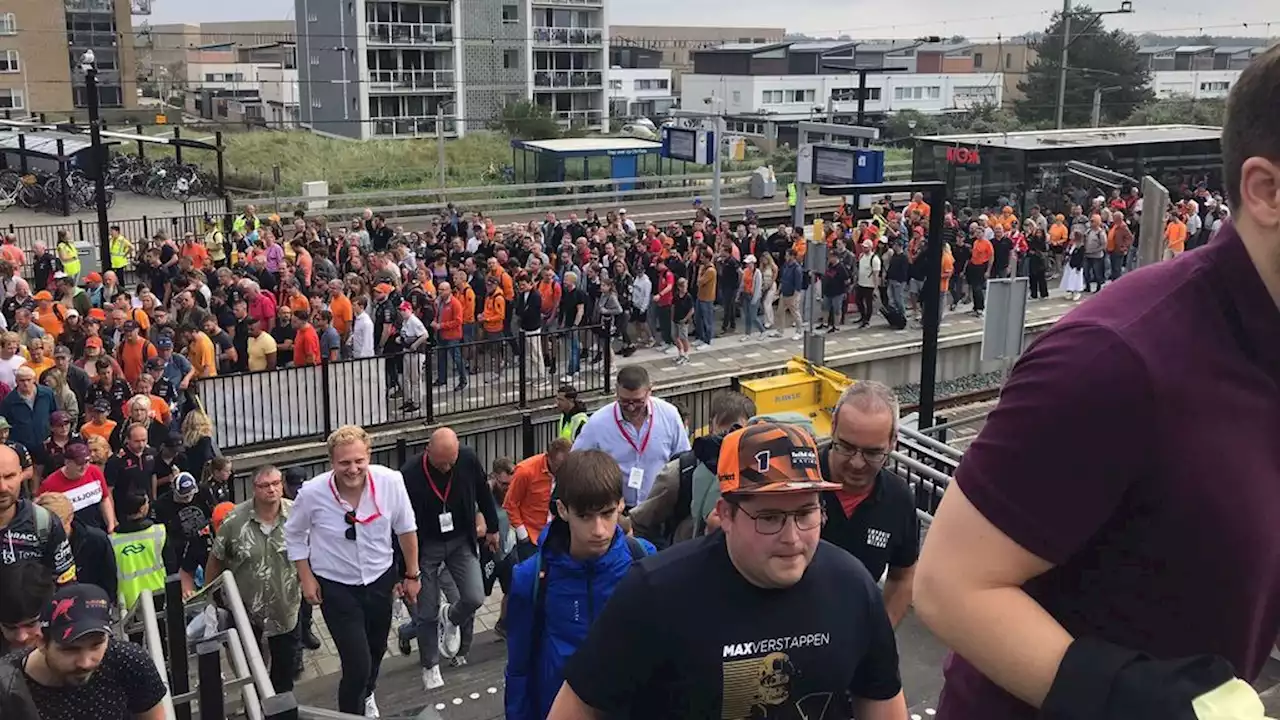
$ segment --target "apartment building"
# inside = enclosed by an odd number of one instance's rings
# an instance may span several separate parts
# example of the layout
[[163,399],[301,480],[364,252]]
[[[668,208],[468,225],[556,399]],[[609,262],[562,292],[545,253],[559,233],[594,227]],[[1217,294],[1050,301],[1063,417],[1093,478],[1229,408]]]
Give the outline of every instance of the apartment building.
[[35,113],[67,114],[88,106],[84,75],[79,68],[79,60],[86,50],[93,50],[99,71],[99,99],[103,109],[136,108],[136,60],[132,44],[118,42],[117,38],[132,36],[132,10],[129,0],[5,0],[0,6],[0,108]]
[[208,119],[265,126],[274,129],[296,129],[300,118],[296,45],[290,41],[251,45],[221,44],[186,50],[180,65],[185,71],[185,112]]
[[1025,94],[1019,89],[1019,85],[1026,77],[1029,67],[1038,56],[1038,52],[1025,38],[1015,38],[996,43],[976,43],[969,46],[969,54],[972,59],[973,69],[978,72],[993,72],[1003,74],[1002,102],[1006,106],[1010,106],[1016,101],[1024,98]]
[[295,42],[296,24],[293,20],[274,21],[243,21],[193,24],[185,23],[149,25],[144,23],[135,28],[135,45],[141,76],[154,78],[161,67],[180,77],[186,75],[181,67],[190,49],[220,45],[251,46],[282,42],[286,43]]
[[1267,50],[1261,46],[1223,46],[1201,45],[1197,46],[1157,46],[1143,47],[1139,51],[1151,73],[1152,88],[1158,98],[1180,97],[1198,99],[1225,98],[1242,71],[1255,56]]
[[678,94],[682,75],[693,72],[693,55],[695,51],[713,48],[728,43],[769,43],[782,41],[786,35],[786,28],[745,27],[658,26],[614,25],[609,32],[614,46],[632,46],[661,52],[662,56],[659,67],[671,69],[673,77],[673,91]]
[[870,123],[896,111],[910,109],[925,113],[959,112],[981,104],[1000,104],[1004,85],[1001,73],[975,71],[967,46],[867,43],[849,41],[785,42],[772,43],[730,44],[694,53],[695,72],[684,76],[680,95],[682,108],[721,111],[726,115],[729,131],[765,141],[766,146],[776,142],[795,142],[797,124],[803,120],[831,120],[838,123],[851,123],[856,119],[860,85],[859,68],[868,68],[863,109]]
[[548,109],[563,125],[606,130],[610,118],[606,96],[608,29],[605,0],[296,0],[301,124],[314,132],[352,139],[434,137],[438,120],[444,135],[461,136],[470,129],[483,129],[500,117],[506,104],[528,100]]
[[667,116],[678,100],[674,87],[673,70],[661,66],[663,52],[632,46],[615,46],[610,50],[609,95],[611,115],[615,120],[624,118],[628,120],[641,117],[656,121]]

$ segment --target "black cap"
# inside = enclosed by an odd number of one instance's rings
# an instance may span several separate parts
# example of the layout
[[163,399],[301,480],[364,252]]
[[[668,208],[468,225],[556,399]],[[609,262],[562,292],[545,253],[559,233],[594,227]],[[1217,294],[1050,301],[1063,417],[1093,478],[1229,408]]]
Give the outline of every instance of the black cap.
[[163,446],[170,448],[177,448],[182,446],[183,442],[183,438],[180,432],[171,430],[168,435],[163,441]]
[[111,601],[104,590],[97,586],[85,583],[67,586],[57,591],[41,617],[46,639],[61,643],[72,643],[90,634],[98,633],[109,634],[112,626]]

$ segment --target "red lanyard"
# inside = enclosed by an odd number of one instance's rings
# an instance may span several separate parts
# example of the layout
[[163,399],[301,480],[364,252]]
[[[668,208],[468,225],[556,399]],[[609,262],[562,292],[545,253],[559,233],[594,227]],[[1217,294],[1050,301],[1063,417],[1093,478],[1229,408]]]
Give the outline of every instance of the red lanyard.
[[453,474],[453,470],[451,469],[448,476],[448,480],[443,495],[440,491],[432,478],[426,454],[424,453],[422,460],[423,471],[429,486],[444,506],[447,505],[448,498],[451,492]]
[[[381,514],[376,495],[376,486],[373,481],[372,473],[369,471],[367,480],[371,497],[374,507],[374,513],[363,519],[357,518],[355,512],[359,507],[352,508],[351,513],[352,517],[357,524],[368,524],[380,518]],[[346,505],[337,492],[332,473],[329,480],[329,486],[336,502],[345,509]]]
[[635,442],[623,424],[619,408],[615,402],[615,411],[614,415],[616,424],[620,433],[631,447],[636,451],[638,458],[642,456],[649,442],[655,420],[653,416],[652,407],[650,402],[648,417],[648,427],[641,443],[637,446]]

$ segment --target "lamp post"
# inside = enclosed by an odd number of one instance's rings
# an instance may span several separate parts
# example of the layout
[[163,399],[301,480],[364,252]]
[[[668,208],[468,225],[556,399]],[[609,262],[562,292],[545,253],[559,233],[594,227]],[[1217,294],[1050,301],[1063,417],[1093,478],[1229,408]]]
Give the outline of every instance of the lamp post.
[[443,197],[446,184],[446,166],[447,158],[446,153],[444,128],[446,116],[445,111],[446,107],[452,109],[453,101],[442,101],[437,105],[436,120],[436,135],[438,155],[438,178],[441,195]]
[[86,50],[81,57],[81,66],[85,74],[91,148],[95,171],[94,187],[97,216],[100,262],[100,266],[104,272],[111,268],[105,175],[108,162],[101,136],[101,123],[96,59],[92,50]]

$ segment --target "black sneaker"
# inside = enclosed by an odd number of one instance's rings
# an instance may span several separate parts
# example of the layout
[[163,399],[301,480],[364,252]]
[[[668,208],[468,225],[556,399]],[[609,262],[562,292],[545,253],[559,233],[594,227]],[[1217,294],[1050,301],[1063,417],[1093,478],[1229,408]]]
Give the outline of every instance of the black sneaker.
[[303,634],[302,641],[302,645],[309,650],[316,650],[321,647],[321,643],[318,637],[311,631]]
[[398,637],[398,648],[402,656],[409,656],[412,652],[412,639],[403,636]]

